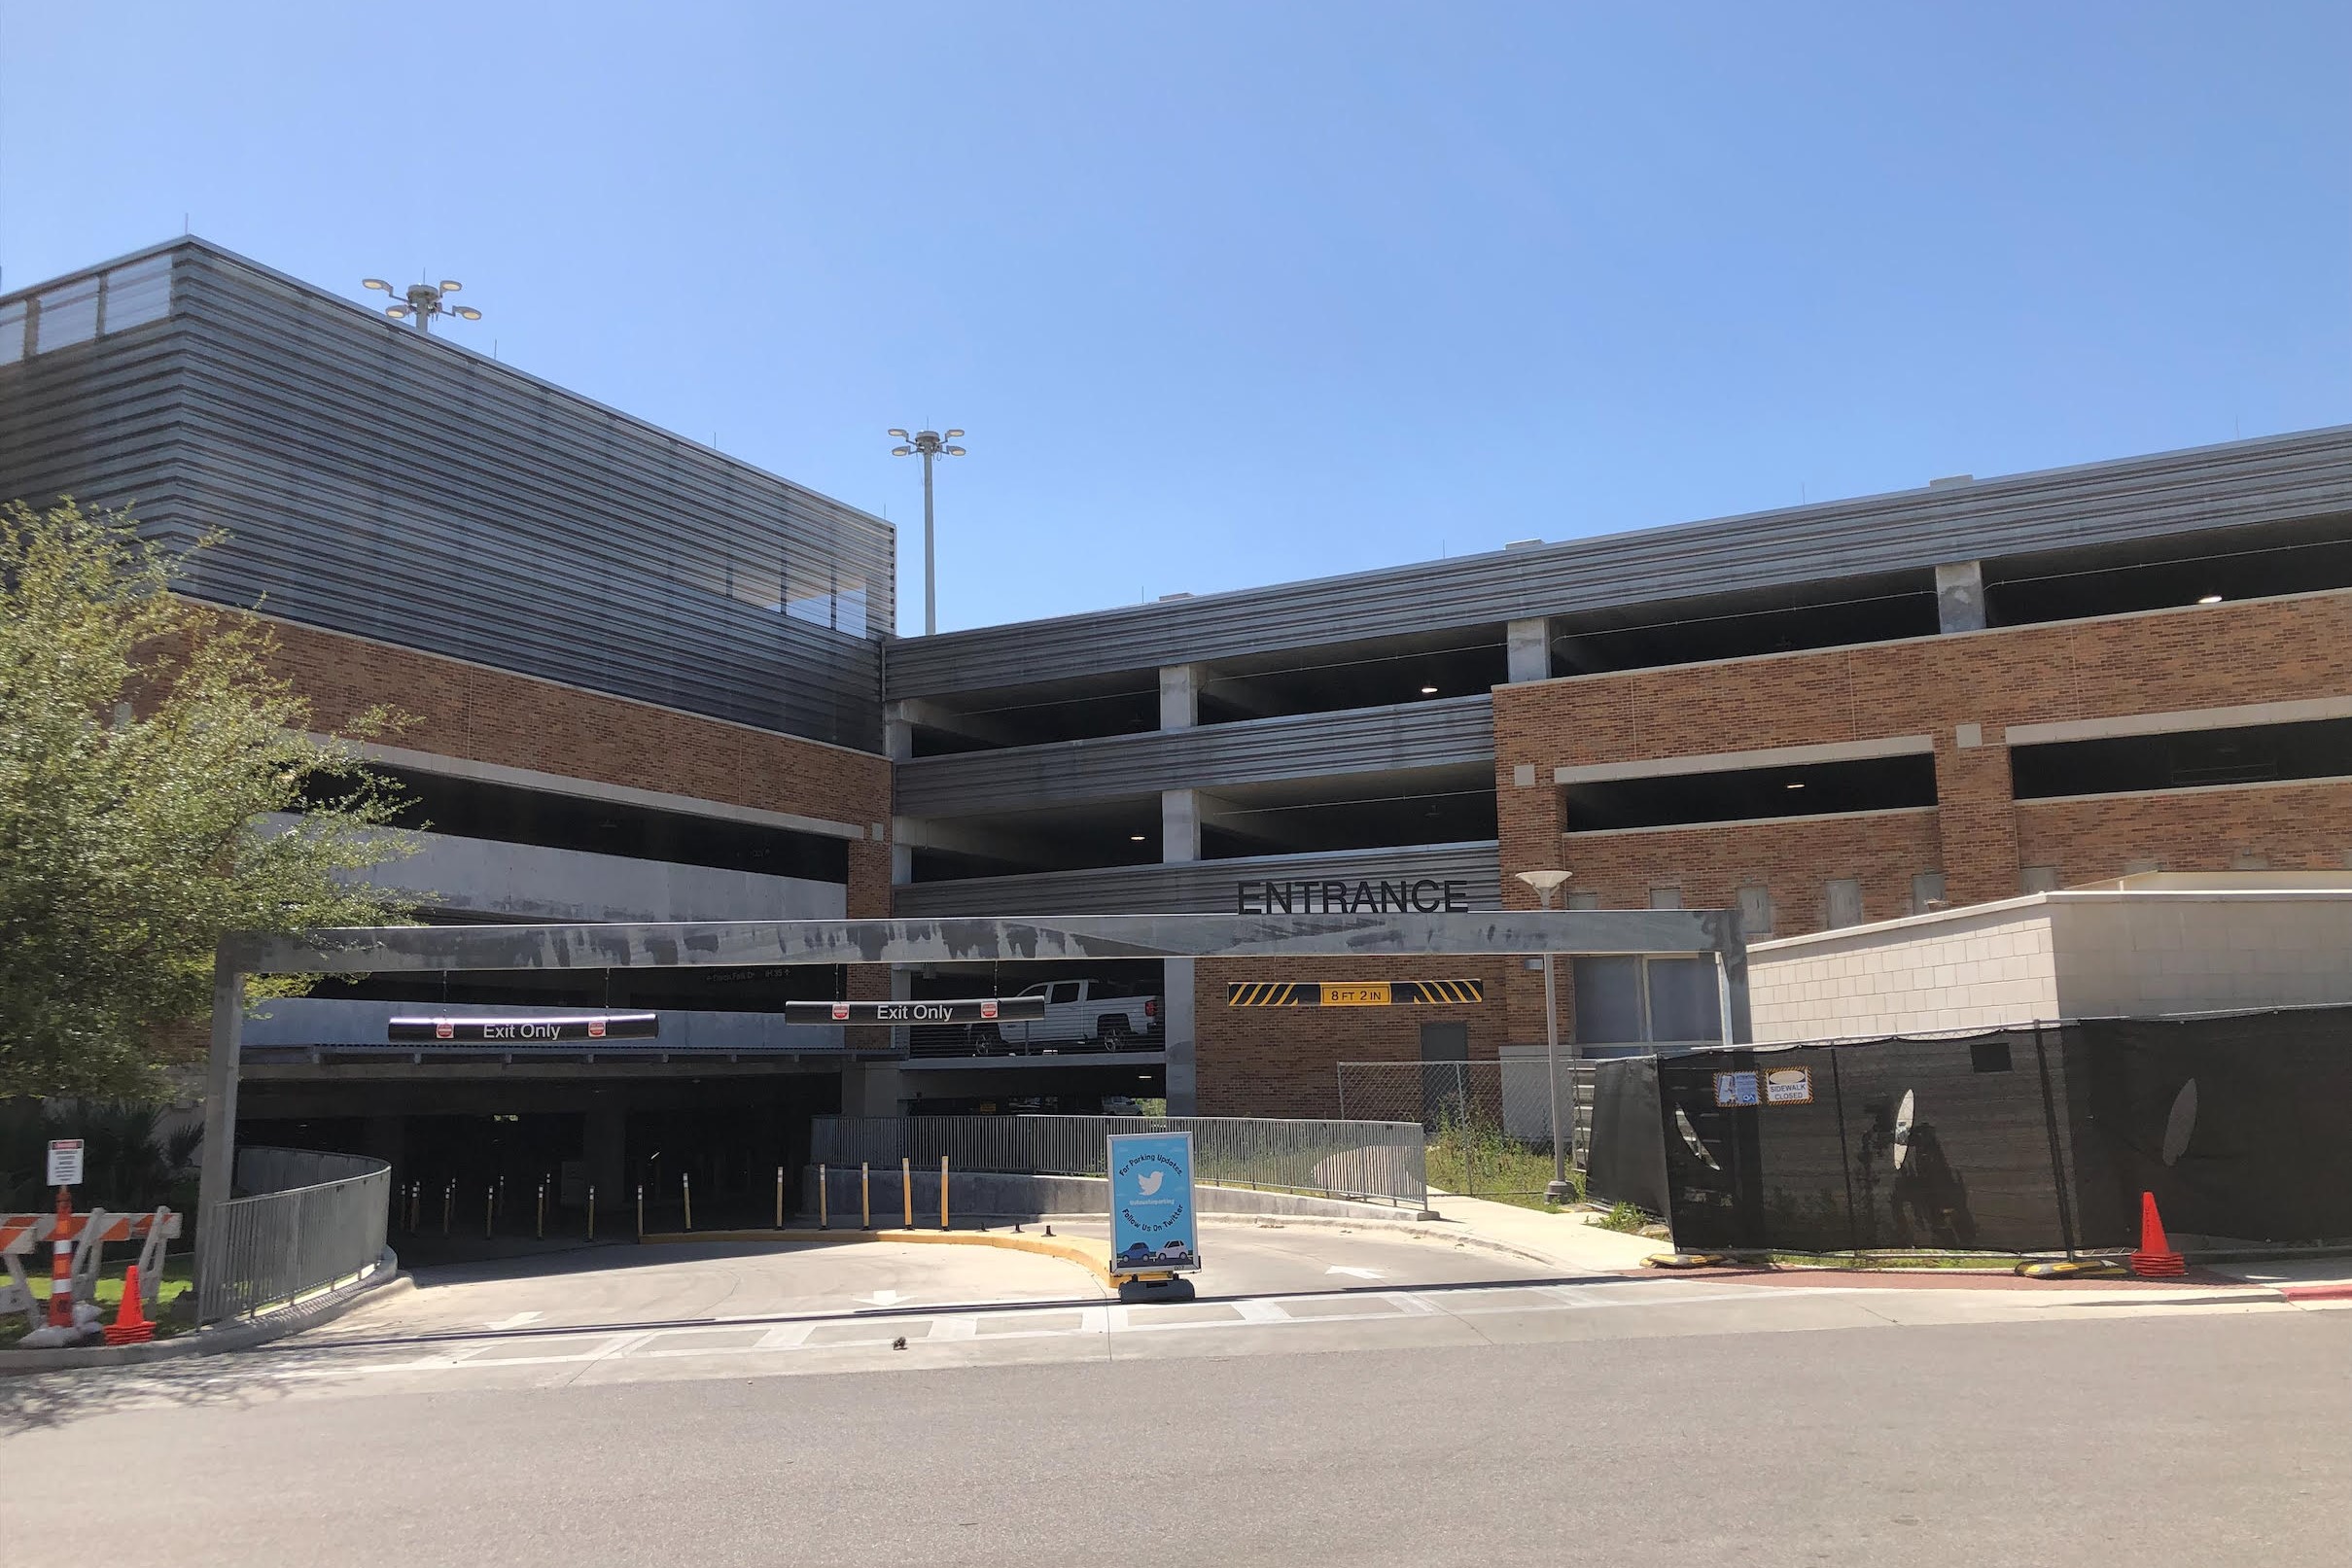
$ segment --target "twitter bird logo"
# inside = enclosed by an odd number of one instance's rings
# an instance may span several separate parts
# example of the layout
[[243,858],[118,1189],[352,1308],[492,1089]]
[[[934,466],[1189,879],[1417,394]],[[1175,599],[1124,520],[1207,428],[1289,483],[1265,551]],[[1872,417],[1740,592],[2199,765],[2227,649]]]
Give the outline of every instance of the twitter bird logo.
[[1162,1183],[1165,1172],[1154,1170],[1142,1173],[1138,1177],[1140,1190],[1142,1195],[1148,1197],[1156,1194]]

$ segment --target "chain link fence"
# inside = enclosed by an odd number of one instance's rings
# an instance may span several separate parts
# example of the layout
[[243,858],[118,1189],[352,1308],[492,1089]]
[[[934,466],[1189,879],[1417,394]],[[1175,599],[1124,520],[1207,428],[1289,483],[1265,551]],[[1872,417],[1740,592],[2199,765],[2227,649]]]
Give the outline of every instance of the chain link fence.
[[850,1168],[864,1163],[895,1172],[902,1157],[919,1169],[934,1169],[943,1155],[955,1171],[1106,1176],[1106,1138],[1114,1133],[1186,1132],[1193,1133],[1196,1178],[1204,1183],[1421,1206],[1425,1197],[1424,1143],[1418,1122],[1084,1116],[943,1115],[904,1117],[815,1117],[810,1163]]
[[[1434,1192],[1541,1206],[1554,1172],[1550,1077],[1541,1053],[1500,1060],[1341,1063],[1337,1066],[1341,1115],[1415,1124],[1423,1135],[1427,1177]],[[1591,1126],[1592,1063],[1560,1063],[1562,1110],[1572,1106],[1580,1128]],[[1570,1168],[1570,1183],[1581,1185],[1580,1173]]]
[[237,1151],[236,1186],[255,1195],[224,1202],[202,1228],[197,1314],[206,1323],[258,1312],[303,1295],[369,1278],[384,1260],[391,1186],[391,1167],[382,1161],[350,1155],[260,1147]]

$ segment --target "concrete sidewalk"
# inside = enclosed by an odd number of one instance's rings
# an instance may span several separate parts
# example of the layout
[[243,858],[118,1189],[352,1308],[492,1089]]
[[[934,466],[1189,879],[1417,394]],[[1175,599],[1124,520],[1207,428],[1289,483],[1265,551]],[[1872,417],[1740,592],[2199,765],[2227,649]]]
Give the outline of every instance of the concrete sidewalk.
[[1628,1272],[1640,1271],[1646,1258],[1672,1250],[1670,1242],[1605,1230],[1590,1222],[1601,1216],[1588,1211],[1550,1212],[1484,1200],[1432,1194],[1429,1203],[1444,1221],[1458,1225],[1475,1236],[1535,1257],[1570,1272]]

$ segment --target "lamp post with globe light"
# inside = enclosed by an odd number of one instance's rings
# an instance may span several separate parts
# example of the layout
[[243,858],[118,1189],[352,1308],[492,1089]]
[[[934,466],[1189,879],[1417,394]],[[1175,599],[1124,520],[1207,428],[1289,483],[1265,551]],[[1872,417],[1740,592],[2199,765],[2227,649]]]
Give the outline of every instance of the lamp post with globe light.
[[[1562,1102],[1556,990],[1554,980],[1553,955],[1548,949],[1542,956],[1551,1132],[1555,1170],[1546,1192],[1547,1202],[1565,1203],[1570,1192],[1566,1168],[1574,1146],[1573,1116],[1563,1118]],[[1544,910],[1550,911],[1555,896],[1573,874],[1562,869],[1517,872],[1518,879],[1534,890]],[[1563,1122],[1568,1132],[1563,1140]]]
[[915,433],[894,428],[887,433],[903,443],[892,449],[895,456],[920,455],[923,459],[924,502],[925,635],[936,634],[935,559],[933,506],[933,459],[965,455],[965,448],[949,443],[965,435],[961,429],[949,429],[943,434],[926,429]]
[[[406,302],[386,305],[385,314],[396,320],[405,320],[419,331],[430,333],[433,317],[447,315],[470,322],[481,319],[481,312],[474,307],[445,304],[445,296],[460,292],[463,286],[458,280],[444,279],[437,285],[419,281],[400,292]],[[396,293],[392,284],[373,277],[362,280],[364,289],[389,294]]]

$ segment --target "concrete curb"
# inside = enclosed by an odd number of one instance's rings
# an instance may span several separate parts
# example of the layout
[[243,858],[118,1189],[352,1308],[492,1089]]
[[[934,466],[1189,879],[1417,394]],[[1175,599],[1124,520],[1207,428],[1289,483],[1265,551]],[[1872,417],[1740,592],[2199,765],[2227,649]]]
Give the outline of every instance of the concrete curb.
[[415,1288],[412,1275],[403,1271],[382,1273],[356,1287],[242,1323],[195,1332],[147,1343],[120,1346],[94,1345],[24,1350],[0,1350],[0,1377],[67,1370],[124,1367],[247,1349],[336,1319],[361,1303],[407,1293]]
[[1254,1229],[1302,1228],[1353,1230],[1370,1229],[1457,1243],[1567,1272],[1590,1273],[1613,1272],[1572,1263],[1466,1229],[1461,1222],[1443,1219],[1425,1221],[1389,1216],[1339,1219],[1320,1216],[1205,1216],[1204,1221],[1227,1221],[1246,1224]]
[[699,1242],[773,1242],[835,1244],[877,1242],[965,1245],[1020,1251],[1061,1259],[1085,1269],[1107,1287],[1113,1284],[1106,1258],[1099,1257],[1092,1246],[1069,1238],[977,1231],[862,1230],[768,1229],[758,1230],[647,1234],[640,1244],[676,1244]]
[[[1071,1240],[991,1231],[880,1230],[798,1228],[647,1234],[640,1240],[645,1244],[675,1244],[700,1241],[826,1243],[883,1240],[924,1243],[947,1242],[1000,1247],[1060,1257],[1086,1268],[1107,1286],[1113,1282],[1106,1262],[1089,1247]],[[1616,1272],[1574,1263],[1485,1236],[1449,1219],[1421,1220],[1389,1215],[1348,1216],[1206,1213],[1201,1216],[1204,1225],[1232,1225],[1254,1229],[1309,1229],[1385,1232],[1462,1244],[1566,1272],[1589,1275]],[[1023,1224],[1101,1222],[1106,1217],[1100,1213],[1075,1212],[1024,1218]]]

